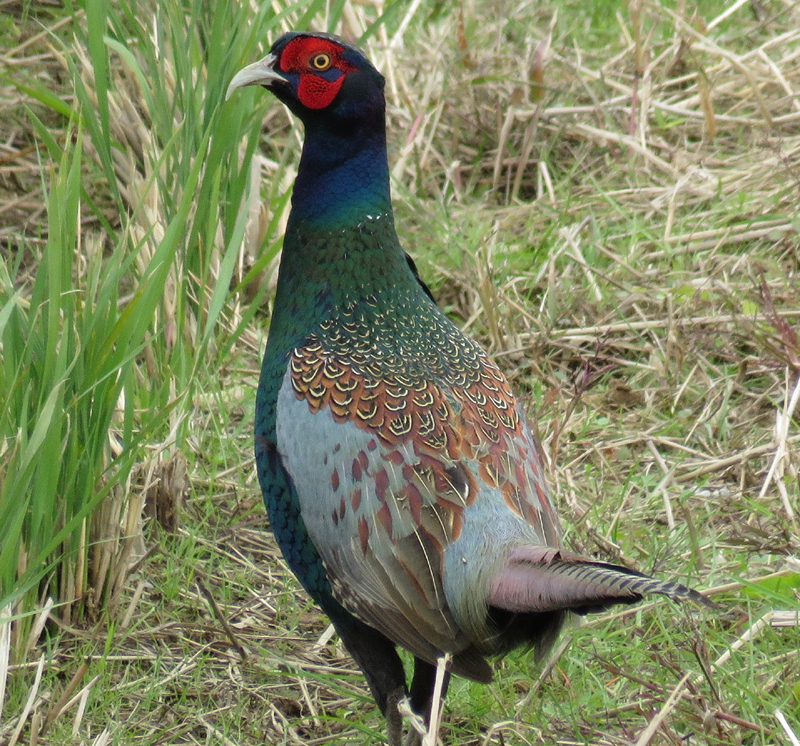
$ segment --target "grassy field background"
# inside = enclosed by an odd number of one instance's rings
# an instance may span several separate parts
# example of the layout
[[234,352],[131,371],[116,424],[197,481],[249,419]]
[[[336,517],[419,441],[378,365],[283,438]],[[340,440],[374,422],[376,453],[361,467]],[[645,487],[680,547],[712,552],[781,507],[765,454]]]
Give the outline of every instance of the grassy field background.
[[800,564],[797,560],[800,450],[800,6],[791,0],[535,2],[342,0],[237,4],[206,0],[34,2],[0,1],[0,744],[376,744],[386,731],[359,672],[281,561],[267,524],[252,465],[252,420],[260,352],[267,337],[275,269],[303,132],[270,94],[249,88],[223,103],[229,79],[289,28],[332,30],[362,44],[387,79],[390,162],[399,235],[445,310],[486,346],[512,381],[542,437],[551,482],[572,549],[705,589],[721,606],[717,614],[660,601],[587,619],[570,629],[546,665],[521,652],[504,660],[491,687],[454,681],[439,734],[445,744],[665,744],[795,744],[800,728]]

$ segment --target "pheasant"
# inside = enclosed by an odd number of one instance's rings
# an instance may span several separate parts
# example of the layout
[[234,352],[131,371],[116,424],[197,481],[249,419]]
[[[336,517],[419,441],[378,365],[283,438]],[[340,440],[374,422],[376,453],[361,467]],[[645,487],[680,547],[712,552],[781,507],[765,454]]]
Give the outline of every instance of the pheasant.
[[[444,690],[451,673],[484,683],[493,679],[491,661],[524,644],[541,655],[549,650],[569,613],[583,614],[638,601],[649,592],[708,603],[696,590],[567,552],[543,472],[539,447],[503,373],[478,344],[459,330],[438,308],[397,239],[390,194],[385,125],[384,80],[360,50],[334,35],[290,32],[278,39],[263,59],[242,69],[229,84],[228,97],[241,86],[259,85],[268,89],[304,123],[305,136],[285,237],[272,319],[257,393],[255,435],[257,472],[274,534],[290,569],[327,615],[361,670],[386,721],[391,746],[403,741],[403,721],[397,706],[405,696],[416,713],[430,719],[437,660],[451,655]],[[408,689],[398,645],[413,653],[416,666]]]

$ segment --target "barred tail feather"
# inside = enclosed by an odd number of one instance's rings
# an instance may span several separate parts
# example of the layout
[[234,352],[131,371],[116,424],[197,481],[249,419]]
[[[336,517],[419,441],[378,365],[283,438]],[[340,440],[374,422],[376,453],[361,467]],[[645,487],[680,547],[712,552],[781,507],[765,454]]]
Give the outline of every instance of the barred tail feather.
[[569,609],[580,614],[601,611],[614,604],[630,604],[641,600],[646,594],[662,594],[674,599],[682,599],[710,607],[715,605],[696,591],[674,582],[658,580],[621,566],[591,560],[581,556],[545,547],[522,547],[512,552],[506,565],[493,580],[488,601],[490,606],[516,613],[533,613]]

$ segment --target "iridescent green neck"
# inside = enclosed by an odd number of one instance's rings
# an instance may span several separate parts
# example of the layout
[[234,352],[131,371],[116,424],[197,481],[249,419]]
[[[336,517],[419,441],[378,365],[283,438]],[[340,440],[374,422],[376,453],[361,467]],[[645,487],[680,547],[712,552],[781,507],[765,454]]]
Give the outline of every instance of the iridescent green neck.
[[270,344],[293,344],[340,308],[349,307],[366,298],[386,297],[385,303],[391,304],[391,289],[409,287],[412,294],[423,292],[410,269],[396,235],[391,203],[382,100],[374,108],[381,116],[357,117],[358,126],[343,126],[325,117],[308,117],[304,119],[306,135],[292,200],[292,208],[285,236]]
[[383,214],[391,214],[389,174],[384,130],[361,133],[340,133],[326,128],[307,126],[306,137],[293,193],[291,221],[286,233],[307,226],[323,230],[334,230],[355,226],[364,220]]
[[427,297],[411,271],[396,235],[392,213],[363,217],[360,222],[332,230],[322,230],[316,226],[290,221],[285,238],[269,344],[292,346],[341,309],[350,308],[365,300],[377,302],[391,311],[392,296],[399,291],[406,291],[427,304]]

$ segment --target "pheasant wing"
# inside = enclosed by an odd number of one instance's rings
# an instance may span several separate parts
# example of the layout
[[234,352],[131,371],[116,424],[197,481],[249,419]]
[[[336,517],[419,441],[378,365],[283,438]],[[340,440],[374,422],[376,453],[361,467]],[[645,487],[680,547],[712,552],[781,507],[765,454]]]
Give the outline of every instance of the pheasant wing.
[[[558,542],[557,522],[542,476],[532,439],[503,375],[477,347],[473,374],[460,385],[435,382],[426,377],[371,370],[327,349],[314,337],[292,353],[278,400],[277,436],[280,454],[297,490],[305,523],[324,561],[336,598],[356,615],[425,660],[432,661],[445,650],[461,656],[455,667],[464,675],[486,680],[491,675],[487,664],[472,650],[476,635],[448,599],[443,578],[447,550],[462,538],[471,513],[485,501],[496,503],[513,521],[530,528],[528,540]],[[485,623],[486,605],[478,598],[474,604],[477,630]]]

